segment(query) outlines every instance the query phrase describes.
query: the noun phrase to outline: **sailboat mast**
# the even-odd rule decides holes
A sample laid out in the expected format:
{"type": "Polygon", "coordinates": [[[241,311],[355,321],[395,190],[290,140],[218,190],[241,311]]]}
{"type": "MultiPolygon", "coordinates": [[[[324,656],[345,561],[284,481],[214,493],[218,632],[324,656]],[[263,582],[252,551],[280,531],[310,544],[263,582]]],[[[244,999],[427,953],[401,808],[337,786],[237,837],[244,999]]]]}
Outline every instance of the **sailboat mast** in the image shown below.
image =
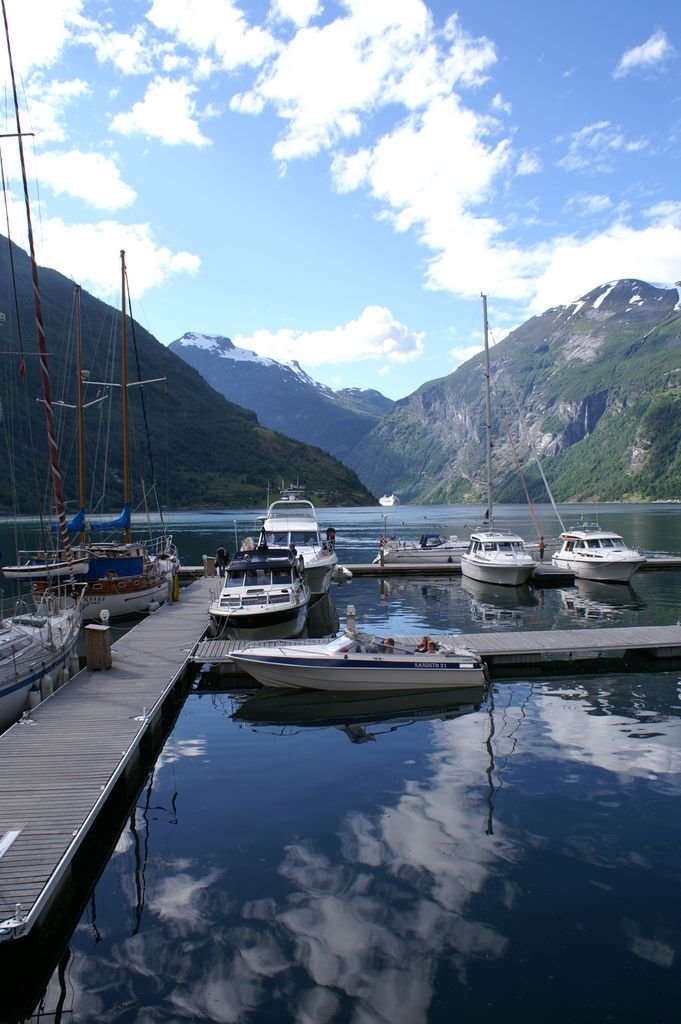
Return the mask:
{"type": "Polygon", "coordinates": [[[484,337],[485,367],[485,398],[487,441],[487,485],[488,493],[487,497],[488,503],[487,514],[488,526],[492,528],[493,518],[492,469],[492,424],[491,401],[491,380],[489,351],[487,305],[487,295],[482,294],[484,337]]]}
{"type": "MultiPolygon", "coordinates": [[[[126,311],[126,279],[125,250],[120,251],[122,284],[121,288],[122,302],[122,321],[121,332],[122,354],[121,366],[122,380],[121,388],[122,398],[122,430],[123,452],[123,499],[124,505],[128,505],[130,500],[129,491],[129,450],[128,427],[128,400],[127,377],[127,334],[126,311]]],[[[126,526],[124,530],[124,542],[129,544],[131,537],[130,526],[126,526]]]]}
{"type": "Polygon", "coordinates": [[[5,1],[1,0],[13,97],[27,224],[27,229],[32,277],[34,310],[39,357],[39,364],[47,431],[48,449],[53,493],[62,549],[66,556],[70,556],[70,546],[54,420],[44,323],[32,224],[27,176],[24,153],[20,113],[5,1]]]}
{"type": "MultiPolygon", "coordinates": [[[[81,286],[76,284],[75,289],[76,358],[77,382],[76,400],[77,416],[78,479],[79,485],[79,509],[85,509],[85,466],[84,425],[83,376],[81,342],[81,286]]],[[[80,531],[81,544],[84,540],[84,532],[80,531]]]]}

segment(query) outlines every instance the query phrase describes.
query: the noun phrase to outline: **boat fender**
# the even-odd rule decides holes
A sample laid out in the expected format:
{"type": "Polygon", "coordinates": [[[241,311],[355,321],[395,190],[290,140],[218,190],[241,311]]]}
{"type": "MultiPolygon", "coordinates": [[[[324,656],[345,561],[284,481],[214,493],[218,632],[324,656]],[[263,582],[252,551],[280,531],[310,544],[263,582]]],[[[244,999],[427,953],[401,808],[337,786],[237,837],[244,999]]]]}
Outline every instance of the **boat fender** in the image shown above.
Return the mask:
{"type": "Polygon", "coordinates": [[[54,692],[54,682],[52,677],[46,672],[42,677],[40,683],[40,693],[43,700],[54,692]]]}
{"type": "Polygon", "coordinates": [[[28,706],[31,710],[37,706],[41,702],[41,697],[39,689],[33,686],[29,691],[28,696],[28,706]]]}
{"type": "Polygon", "coordinates": [[[148,606],[148,613],[153,614],[161,605],[156,601],[151,601],[148,606]]]}
{"type": "Polygon", "coordinates": [[[79,660],[78,655],[75,654],[70,657],[69,662],[69,667],[70,675],[73,676],[79,672],[80,668],[80,664],[79,660]]]}

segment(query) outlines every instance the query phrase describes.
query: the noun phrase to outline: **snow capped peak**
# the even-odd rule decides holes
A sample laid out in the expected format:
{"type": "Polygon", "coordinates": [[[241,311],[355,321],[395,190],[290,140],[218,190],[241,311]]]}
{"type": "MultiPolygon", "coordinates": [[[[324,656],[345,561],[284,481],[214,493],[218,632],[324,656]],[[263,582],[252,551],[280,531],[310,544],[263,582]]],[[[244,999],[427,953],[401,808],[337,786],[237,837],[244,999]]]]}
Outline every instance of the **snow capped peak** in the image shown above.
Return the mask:
{"type": "Polygon", "coordinates": [[[196,332],[187,332],[175,343],[179,346],[187,347],[192,346],[206,351],[227,350],[234,347],[230,339],[219,335],[208,335],[196,332]]]}

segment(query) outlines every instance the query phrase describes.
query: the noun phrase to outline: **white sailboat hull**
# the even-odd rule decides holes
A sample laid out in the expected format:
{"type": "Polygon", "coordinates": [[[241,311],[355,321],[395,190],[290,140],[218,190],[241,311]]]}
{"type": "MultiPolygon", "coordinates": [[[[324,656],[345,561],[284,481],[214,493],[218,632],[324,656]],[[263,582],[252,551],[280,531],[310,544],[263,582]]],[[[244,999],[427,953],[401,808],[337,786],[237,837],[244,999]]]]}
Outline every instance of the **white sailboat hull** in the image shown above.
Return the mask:
{"type": "Polygon", "coordinates": [[[50,675],[54,684],[58,683],[60,674],[69,668],[71,658],[75,655],[81,626],[80,610],[76,602],[67,599],[62,610],[46,615],[39,608],[36,613],[3,620],[0,630],[0,729],[3,729],[19,718],[27,706],[29,690],[39,688],[43,676],[50,675]]]}

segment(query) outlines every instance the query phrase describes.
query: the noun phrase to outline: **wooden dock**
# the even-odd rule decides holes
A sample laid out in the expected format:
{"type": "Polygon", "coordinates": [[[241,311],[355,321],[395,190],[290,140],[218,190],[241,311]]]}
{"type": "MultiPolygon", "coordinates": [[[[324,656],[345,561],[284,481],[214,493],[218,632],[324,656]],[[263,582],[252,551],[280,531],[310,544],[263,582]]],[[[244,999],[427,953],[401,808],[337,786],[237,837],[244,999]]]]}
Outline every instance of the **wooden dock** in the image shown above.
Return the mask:
{"type": "Polygon", "coordinates": [[[47,912],[69,879],[72,862],[120,779],[136,765],[153,736],[165,735],[180,705],[176,701],[191,652],[208,625],[208,593],[211,580],[205,579],[182,589],[179,603],[168,603],[130,630],[112,646],[112,667],[102,672],[84,669],[33,710],[26,721],[16,724],[0,736],[2,779],[0,790],[0,941],[24,937],[47,912]]]}
{"type": "MultiPolygon", "coordinates": [[[[351,571],[354,576],[380,577],[406,575],[444,575],[461,576],[460,561],[416,562],[410,563],[399,561],[382,564],[376,562],[362,563],[338,563],[351,571]]],[[[574,581],[574,574],[552,565],[548,559],[537,564],[530,581],[534,586],[545,586],[568,585],[574,581]]],[[[646,561],[637,572],[681,570],[681,556],[648,556],[646,561]]],[[[205,567],[201,565],[180,567],[180,577],[187,580],[205,577],[205,567]]],[[[218,577],[211,577],[217,582],[218,577]]]]}
{"type": "MultiPolygon", "coordinates": [[[[635,653],[657,659],[681,658],[681,624],[665,626],[617,627],[585,629],[532,631],[522,632],[514,630],[455,635],[456,642],[468,647],[483,658],[492,676],[503,667],[524,668],[552,663],[572,664],[585,661],[595,661],[605,657],[623,659],[635,653]]],[[[191,657],[195,662],[211,666],[215,671],[239,674],[229,654],[246,646],[244,642],[212,639],[198,642],[191,657]]],[[[268,645],[277,646],[284,642],[287,646],[320,642],[309,640],[270,641],[268,645]]]]}

